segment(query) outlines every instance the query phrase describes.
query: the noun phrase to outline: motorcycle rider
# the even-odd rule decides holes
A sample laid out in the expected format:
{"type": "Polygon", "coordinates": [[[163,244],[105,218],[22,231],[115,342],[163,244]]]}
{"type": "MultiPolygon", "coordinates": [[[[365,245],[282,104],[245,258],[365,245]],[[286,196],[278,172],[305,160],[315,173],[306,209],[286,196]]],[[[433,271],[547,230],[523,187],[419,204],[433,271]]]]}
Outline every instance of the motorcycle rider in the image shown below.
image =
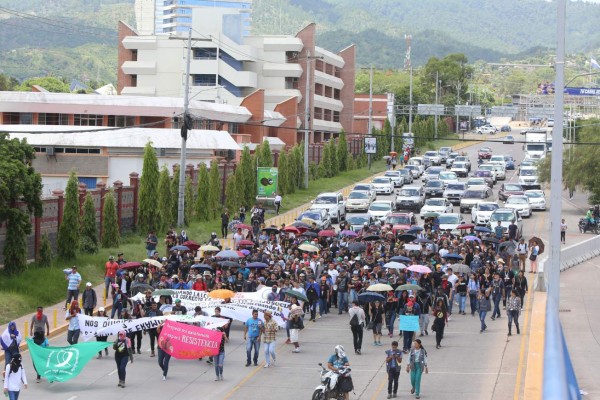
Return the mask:
{"type": "MultiPolygon", "coordinates": [[[[329,357],[327,367],[331,370],[337,372],[344,368],[350,366],[349,361],[342,345],[337,345],[334,349],[334,354],[329,357]]],[[[332,382],[331,387],[335,387],[338,384],[337,379],[339,379],[339,375],[336,375],[336,383],[332,382]]],[[[349,400],[349,392],[344,392],[344,400],[349,400]]]]}
{"type": "Polygon", "coordinates": [[[587,212],[585,217],[586,219],[587,224],[586,226],[586,230],[590,229],[595,223],[594,212],[594,208],[592,207],[590,207],[587,212]]]}
{"type": "Polygon", "coordinates": [[[208,245],[212,245],[217,247],[220,249],[222,249],[222,247],[218,238],[218,236],[216,232],[212,232],[211,235],[211,237],[207,243],[208,245]]]}

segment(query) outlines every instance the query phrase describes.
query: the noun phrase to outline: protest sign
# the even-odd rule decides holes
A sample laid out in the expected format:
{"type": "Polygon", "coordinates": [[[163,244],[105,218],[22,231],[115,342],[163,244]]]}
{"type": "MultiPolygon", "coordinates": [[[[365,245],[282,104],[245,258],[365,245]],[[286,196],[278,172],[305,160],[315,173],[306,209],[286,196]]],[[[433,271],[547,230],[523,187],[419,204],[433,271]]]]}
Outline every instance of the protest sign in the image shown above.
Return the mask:
{"type": "Polygon", "coordinates": [[[404,315],[400,315],[399,329],[403,331],[418,331],[420,330],[419,325],[419,316],[404,315]]]}
{"type": "Polygon", "coordinates": [[[219,331],[215,331],[195,326],[167,320],[162,328],[158,341],[158,345],[168,354],[177,359],[196,359],[209,356],[218,355],[223,333],[219,331]]]}

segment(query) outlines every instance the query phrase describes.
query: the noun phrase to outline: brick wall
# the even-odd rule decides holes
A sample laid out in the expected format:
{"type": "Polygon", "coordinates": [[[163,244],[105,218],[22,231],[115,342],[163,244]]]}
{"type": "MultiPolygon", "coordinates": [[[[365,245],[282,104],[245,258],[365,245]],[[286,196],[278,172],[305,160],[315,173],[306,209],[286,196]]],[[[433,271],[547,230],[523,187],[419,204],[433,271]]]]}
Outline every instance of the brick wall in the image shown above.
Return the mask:
{"type": "Polygon", "coordinates": [[[120,95],[124,87],[128,87],[132,86],[133,80],[131,76],[124,73],[121,68],[124,62],[134,60],[133,52],[125,48],[122,43],[125,37],[132,36],[137,36],[137,33],[134,31],[126,24],[119,20],[118,27],[118,54],[117,87],[117,91],[120,95]]]}

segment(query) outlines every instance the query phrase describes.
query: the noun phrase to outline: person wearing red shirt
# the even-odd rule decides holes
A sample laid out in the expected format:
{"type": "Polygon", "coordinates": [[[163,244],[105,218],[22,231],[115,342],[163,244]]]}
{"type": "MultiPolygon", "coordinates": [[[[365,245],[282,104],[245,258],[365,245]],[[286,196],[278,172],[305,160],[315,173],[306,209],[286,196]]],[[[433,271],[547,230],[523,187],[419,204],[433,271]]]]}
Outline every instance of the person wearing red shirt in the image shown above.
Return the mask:
{"type": "Polygon", "coordinates": [[[119,269],[119,264],[115,261],[113,256],[111,255],[105,265],[105,298],[109,297],[108,296],[108,290],[109,286],[112,288],[116,281],[116,274],[118,267],[119,269]]]}
{"type": "Polygon", "coordinates": [[[192,290],[201,291],[206,291],[207,289],[206,283],[204,281],[202,277],[203,276],[198,275],[196,278],[196,280],[192,286],[192,290]]]}

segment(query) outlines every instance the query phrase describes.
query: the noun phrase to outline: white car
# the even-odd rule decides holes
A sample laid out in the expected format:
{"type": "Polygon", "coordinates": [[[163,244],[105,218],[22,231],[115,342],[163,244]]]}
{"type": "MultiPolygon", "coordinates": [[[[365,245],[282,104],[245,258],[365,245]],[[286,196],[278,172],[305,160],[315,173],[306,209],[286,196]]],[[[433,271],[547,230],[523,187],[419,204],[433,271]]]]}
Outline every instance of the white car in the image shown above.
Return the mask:
{"type": "Polygon", "coordinates": [[[486,170],[491,172],[494,184],[495,184],[498,178],[496,169],[494,165],[486,163],[487,164],[483,164],[478,167],[478,170],[486,170]]]}
{"type": "Polygon", "coordinates": [[[471,219],[472,223],[479,225],[487,225],[489,222],[492,213],[499,208],[498,203],[489,201],[483,201],[478,203],[472,208],[471,213],[471,219]]]}
{"type": "Polygon", "coordinates": [[[376,200],[376,191],[374,186],[370,183],[360,183],[356,185],[355,185],[352,191],[367,191],[369,194],[371,198],[371,202],[375,200],[376,200]]]}
{"type": "Polygon", "coordinates": [[[372,218],[378,219],[382,222],[384,222],[388,215],[395,211],[395,205],[392,201],[388,200],[378,200],[373,202],[369,208],[368,212],[374,217],[372,218]]]}
{"type": "Polygon", "coordinates": [[[452,165],[450,171],[454,173],[459,177],[467,177],[469,171],[465,162],[457,162],[455,161],[452,165]]]}
{"type": "Polygon", "coordinates": [[[505,180],[506,178],[506,171],[504,162],[501,164],[497,162],[493,163],[488,163],[494,166],[494,169],[496,173],[496,176],[497,180],[505,180]]]}
{"type": "Polygon", "coordinates": [[[439,227],[441,231],[451,230],[452,231],[456,231],[457,227],[464,222],[461,215],[458,213],[448,213],[446,214],[442,214],[437,218],[439,223],[439,227]]]}
{"type": "Polygon", "coordinates": [[[494,155],[489,159],[488,163],[494,164],[497,163],[506,167],[505,155],[494,155]]]}
{"type": "Polygon", "coordinates": [[[388,195],[394,193],[394,184],[390,177],[378,177],[374,178],[371,182],[375,190],[376,194],[384,194],[388,195]]]}
{"type": "Polygon", "coordinates": [[[397,170],[393,171],[389,171],[385,172],[384,177],[389,177],[392,181],[394,185],[394,187],[402,187],[404,184],[404,177],[400,170],[397,170]]]}
{"type": "Polygon", "coordinates": [[[402,186],[405,184],[409,184],[413,183],[413,181],[414,177],[412,172],[408,169],[404,168],[397,171],[402,177],[403,178],[403,182],[401,186],[402,186]]]}
{"type": "Polygon", "coordinates": [[[469,172],[471,171],[471,162],[468,156],[457,156],[454,160],[454,162],[464,162],[469,172]]]}
{"type": "Polygon", "coordinates": [[[327,209],[317,209],[311,210],[309,209],[299,215],[296,219],[296,221],[301,221],[304,219],[309,219],[315,221],[318,228],[322,230],[331,228],[332,222],[327,209]]]}
{"type": "Polygon", "coordinates": [[[420,169],[418,165],[406,165],[404,168],[404,169],[409,171],[414,179],[418,179],[421,175],[421,173],[420,169]]]}
{"type": "Polygon", "coordinates": [[[515,209],[499,208],[492,213],[488,227],[493,230],[498,224],[499,221],[501,225],[504,229],[504,234],[508,234],[508,227],[514,222],[517,226],[517,238],[521,238],[523,231],[523,224],[521,216],[520,217],[515,209]]]}
{"type": "Polygon", "coordinates": [[[530,217],[532,213],[532,208],[530,204],[527,196],[523,195],[511,195],[505,202],[504,208],[516,209],[520,216],[525,217],[530,217]]]}
{"type": "Polygon", "coordinates": [[[438,151],[436,151],[430,150],[432,151],[427,151],[423,156],[424,159],[429,159],[431,164],[434,165],[440,165],[442,161],[442,157],[439,155],[438,151]]]}
{"type": "Polygon", "coordinates": [[[528,189],[536,188],[540,189],[541,186],[538,180],[538,176],[537,167],[531,166],[521,166],[519,172],[519,179],[518,177],[519,183],[523,188],[528,189]]]}
{"type": "Polygon", "coordinates": [[[424,220],[423,214],[430,212],[440,213],[438,214],[453,213],[453,207],[452,203],[448,200],[443,198],[430,198],[425,201],[424,205],[420,211],[420,218],[424,220]]]}
{"type": "Polygon", "coordinates": [[[545,193],[541,190],[527,190],[524,192],[526,197],[527,196],[532,209],[533,210],[540,210],[545,211],[547,206],[546,205],[545,193]]]}
{"type": "Polygon", "coordinates": [[[341,192],[329,192],[327,193],[322,193],[317,196],[315,200],[311,202],[312,204],[310,209],[326,209],[331,217],[333,221],[338,223],[345,218],[346,213],[345,208],[345,202],[343,196],[341,192]]]}
{"type": "Polygon", "coordinates": [[[346,201],[346,212],[359,211],[367,211],[372,203],[372,199],[370,193],[366,191],[352,191],[349,195],[346,201]]]}
{"type": "Polygon", "coordinates": [[[484,126],[477,128],[476,133],[479,134],[495,134],[497,130],[497,129],[491,126],[484,126]]]}
{"type": "Polygon", "coordinates": [[[474,186],[485,186],[487,185],[484,178],[474,177],[470,178],[469,178],[466,183],[467,189],[468,189],[474,186]]]}
{"type": "Polygon", "coordinates": [[[407,165],[414,165],[419,167],[419,172],[420,170],[419,176],[423,174],[425,170],[425,162],[423,157],[412,157],[408,160],[407,165]]]}
{"type": "Polygon", "coordinates": [[[446,186],[451,183],[457,183],[459,182],[457,174],[451,171],[443,171],[439,174],[438,179],[444,182],[444,186],[446,186]]]}

